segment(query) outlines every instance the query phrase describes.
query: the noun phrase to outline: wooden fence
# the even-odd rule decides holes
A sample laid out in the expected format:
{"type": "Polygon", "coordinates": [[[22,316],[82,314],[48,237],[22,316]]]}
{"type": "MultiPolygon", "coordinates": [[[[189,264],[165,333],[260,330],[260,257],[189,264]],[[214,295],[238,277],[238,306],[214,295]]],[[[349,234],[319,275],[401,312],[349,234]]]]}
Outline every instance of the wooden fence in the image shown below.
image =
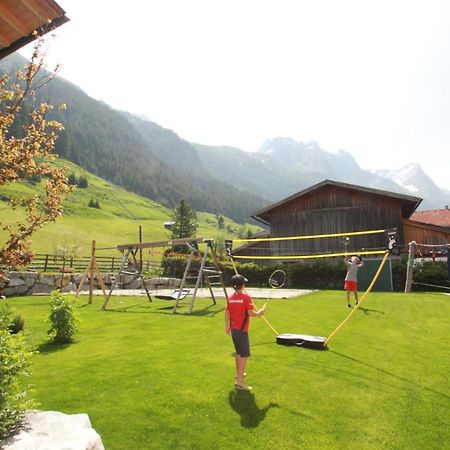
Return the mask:
{"type": "MultiPolygon", "coordinates": [[[[57,255],[45,254],[36,254],[34,257],[32,262],[27,266],[27,270],[34,270],[42,272],[55,272],[68,271],[83,272],[89,263],[91,256],[85,256],[77,258],[73,257],[67,257],[65,258],[57,255]]],[[[96,256],[96,261],[100,272],[109,272],[113,273],[119,270],[121,260],[120,257],[100,256],[96,256]]]]}

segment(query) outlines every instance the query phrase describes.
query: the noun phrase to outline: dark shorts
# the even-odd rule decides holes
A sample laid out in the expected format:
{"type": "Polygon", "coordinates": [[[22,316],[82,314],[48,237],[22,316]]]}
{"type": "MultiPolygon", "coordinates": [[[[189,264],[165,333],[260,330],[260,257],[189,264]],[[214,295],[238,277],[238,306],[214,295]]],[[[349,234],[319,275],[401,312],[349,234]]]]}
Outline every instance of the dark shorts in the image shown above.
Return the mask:
{"type": "Polygon", "coordinates": [[[250,350],[249,337],[248,332],[234,329],[231,330],[231,334],[235,349],[237,354],[241,357],[250,357],[250,350]]]}

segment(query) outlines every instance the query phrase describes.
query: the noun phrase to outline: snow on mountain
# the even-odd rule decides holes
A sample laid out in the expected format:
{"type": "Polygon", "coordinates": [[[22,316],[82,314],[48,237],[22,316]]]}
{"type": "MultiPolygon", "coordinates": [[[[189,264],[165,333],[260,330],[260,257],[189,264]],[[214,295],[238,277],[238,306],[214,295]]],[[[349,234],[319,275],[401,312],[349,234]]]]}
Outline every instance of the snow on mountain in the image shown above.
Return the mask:
{"type": "Polygon", "coordinates": [[[445,207],[450,202],[450,196],[448,192],[438,187],[430,177],[426,174],[418,163],[411,163],[397,170],[389,169],[383,169],[369,170],[374,174],[391,180],[409,191],[413,195],[423,198],[424,200],[420,206],[420,209],[440,209],[445,207]]]}

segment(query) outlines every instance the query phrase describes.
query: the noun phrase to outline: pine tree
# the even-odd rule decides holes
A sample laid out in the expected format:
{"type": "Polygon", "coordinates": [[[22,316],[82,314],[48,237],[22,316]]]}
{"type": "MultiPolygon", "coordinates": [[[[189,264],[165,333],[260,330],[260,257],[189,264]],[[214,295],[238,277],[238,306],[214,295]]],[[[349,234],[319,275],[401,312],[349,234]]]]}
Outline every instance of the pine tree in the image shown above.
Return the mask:
{"type": "Polygon", "coordinates": [[[219,229],[224,229],[225,225],[225,221],[223,216],[221,215],[220,214],[217,218],[217,225],[219,229]]]}
{"type": "Polygon", "coordinates": [[[79,188],[87,188],[88,186],[88,180],[87,178],[80,175],[79,179],[77,184],[79,188]]]}
{"type": "Polygon", "coordinates": [[[70,173],[68,177],[68,184],[73,186],[77,185],[77,179],[75,174],[74,173],[70,173]]]}
{"type": "Polygon", "coordinates": [[[195,235],[197,228],[197,217],[195,212],[190,205],[183,200],[182,199],[179,205],[173,212],[172,217],[173,225],[171,229],[171,239],[181,239],[191,237],[195,235]]]}

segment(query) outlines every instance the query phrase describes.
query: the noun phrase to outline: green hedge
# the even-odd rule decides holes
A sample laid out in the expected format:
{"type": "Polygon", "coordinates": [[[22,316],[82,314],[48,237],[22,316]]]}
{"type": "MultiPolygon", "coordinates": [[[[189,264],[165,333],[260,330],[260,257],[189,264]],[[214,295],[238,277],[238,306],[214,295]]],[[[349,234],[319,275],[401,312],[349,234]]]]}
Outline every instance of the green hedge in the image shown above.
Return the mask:
{"type": "MultiPolygon", "coordinates": [[[[341,259],[315,259],[281,265],[267,265],[251,263],[236,263],[236,270],[249,280],[248,286],[259,287],[268,287],[268,280],[272,272],[278,269],[284,270],[287,275],[286,287],[297,289],[342,289],[346,272],[346,268],[341,259]]],[[[414,267],[414,282],[423,283],[441,286],[450,286],[448,279],[446,262],[425,262],[414,267]]],[[[164,276],[182,278],[186,265],[187,259],[179,257],[166,257],[163,261],[163,268],[164,276]]],[[[393,291],[403,291],[405,286],[407,261],[406,257],[400,260],[392,260],[393,291]]],[[[221,261],[220,265],[226,285],[230,286],[230,281],[235,272],[233,265],[229,262],[221,261]]],[[[433,288],[414,284],[414,290],[433,290],[433,288]]],[[[201,261],[194,260],[191,267],[198,270],[201,261]]],[[[207,263],[212,266],[212,261],[207,263]]]]}
{"type": "Polygon", "coordinates": [[[442,291],[440,287],[434,288],[427,285],[441,286],[450,288],[450,284],[448,278],[447,263],[442,261],[426,261],[418,264],[414,267],[413,276],[413,280],[416,284],[413,284],[413,290],[418,291],[442,291]],[[420,283],[424,283],[425,285],[421,285],[420,283]]]}

